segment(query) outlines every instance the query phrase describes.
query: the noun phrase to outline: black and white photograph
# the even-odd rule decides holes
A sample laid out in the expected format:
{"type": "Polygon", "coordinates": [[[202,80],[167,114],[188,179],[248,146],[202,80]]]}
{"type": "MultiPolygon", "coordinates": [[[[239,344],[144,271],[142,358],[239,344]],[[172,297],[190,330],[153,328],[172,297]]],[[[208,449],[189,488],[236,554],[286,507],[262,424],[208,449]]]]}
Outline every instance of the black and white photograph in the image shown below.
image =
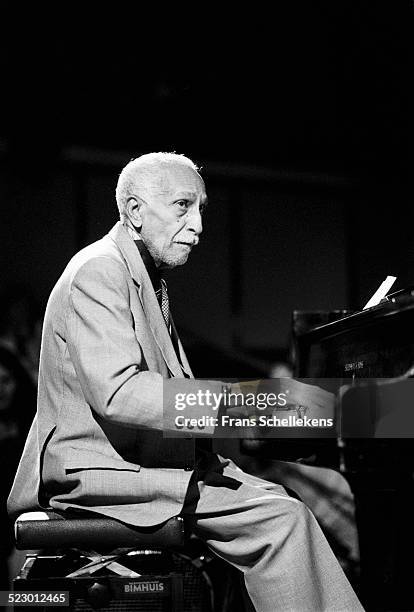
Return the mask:
{"type": "Polygon", "coordinates": [[[0,56],[2,92],[0,103],[0,609],[156,612],[405,612],[414,611],[414,253],[413,94],[414,2],[408,1],[307,2],[301,0],[264,6],[169,6],[115,5],[6,6],[0,56]]]}

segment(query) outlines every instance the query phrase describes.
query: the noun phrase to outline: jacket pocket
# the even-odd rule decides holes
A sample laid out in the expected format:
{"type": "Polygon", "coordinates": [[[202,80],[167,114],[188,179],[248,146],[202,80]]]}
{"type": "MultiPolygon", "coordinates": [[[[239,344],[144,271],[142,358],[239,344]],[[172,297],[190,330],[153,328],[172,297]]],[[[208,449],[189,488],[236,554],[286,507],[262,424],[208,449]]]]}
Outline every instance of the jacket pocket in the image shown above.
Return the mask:
{"type": "Polygon", "coordinates": [[[71,454],[66,457],[64,461],[64,467],[67,474],[73,473],[77,471],[90,470],[104,470],[128,472],[140,472],[141,466],[137,464],[128,462],[116,457],[111,456],[92,451],[90,449],[70,447],[71,454]]]}

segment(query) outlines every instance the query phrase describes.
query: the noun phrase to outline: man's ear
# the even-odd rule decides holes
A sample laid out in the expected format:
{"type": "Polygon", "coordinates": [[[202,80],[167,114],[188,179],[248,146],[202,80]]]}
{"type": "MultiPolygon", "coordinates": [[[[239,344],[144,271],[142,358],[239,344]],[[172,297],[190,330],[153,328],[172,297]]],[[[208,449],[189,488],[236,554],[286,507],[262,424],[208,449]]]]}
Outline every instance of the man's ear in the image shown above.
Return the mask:
{"type": "Polygon", "coordinates": [[[136,196],[132,195],[128,197],[126,204],[126,212],[128,217],[136,229],[140,229],[142,225],[141,208],[142,203],[136,196]]]}

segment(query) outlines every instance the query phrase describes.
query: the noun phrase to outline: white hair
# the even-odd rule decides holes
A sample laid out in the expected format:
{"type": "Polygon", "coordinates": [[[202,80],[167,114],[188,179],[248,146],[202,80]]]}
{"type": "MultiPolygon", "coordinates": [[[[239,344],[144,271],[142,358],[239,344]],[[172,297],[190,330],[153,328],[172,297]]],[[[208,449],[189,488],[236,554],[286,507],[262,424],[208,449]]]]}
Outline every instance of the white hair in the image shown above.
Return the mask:
{"type": "Polygon", "coordinates": [[[116,188],[116,201],[120,215],[121,221],[125,220],[125,211],[128,198],[132,195],[137,195],[137,191],[148,191],[153,186],[155,177],[160,177],[160,170],[165,169],[177,164],[182,164],[198,172],[199,168],[195,165],[193,161],[181,154],[165,152],[157,152],[142,155],[130,161],[122,170],[119,176],[116,188]]]}

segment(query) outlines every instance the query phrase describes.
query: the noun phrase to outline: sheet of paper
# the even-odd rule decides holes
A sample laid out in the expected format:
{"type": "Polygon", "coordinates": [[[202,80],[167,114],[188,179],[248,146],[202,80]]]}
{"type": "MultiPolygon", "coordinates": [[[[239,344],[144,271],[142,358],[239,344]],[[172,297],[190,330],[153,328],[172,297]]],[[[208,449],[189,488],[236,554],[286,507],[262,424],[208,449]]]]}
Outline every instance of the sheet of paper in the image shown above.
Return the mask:
{"type": "Polygon", "coordinates": [[[394,283],[397,277],[391,276],[387,276],[386,278],[377,290],[364,307],[363,309],[367,309],[376,305],[385,297],[394,283]]]}

